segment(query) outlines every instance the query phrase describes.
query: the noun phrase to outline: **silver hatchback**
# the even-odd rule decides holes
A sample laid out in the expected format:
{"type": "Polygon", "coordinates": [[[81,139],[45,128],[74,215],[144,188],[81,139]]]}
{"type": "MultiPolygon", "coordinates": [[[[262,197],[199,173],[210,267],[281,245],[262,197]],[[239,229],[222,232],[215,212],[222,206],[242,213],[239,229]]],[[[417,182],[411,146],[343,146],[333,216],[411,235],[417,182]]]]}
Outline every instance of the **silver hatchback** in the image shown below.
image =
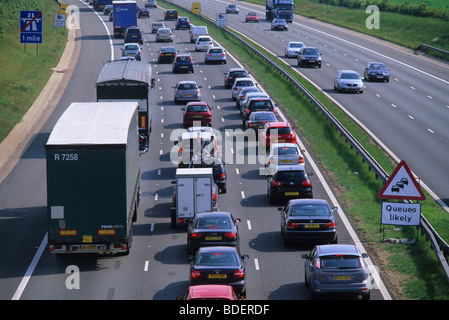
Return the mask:
{"type": "Polygon", "coordinates": [[[364,259],[368,255],[365,253],[361,253],[355,245],[349,244],[332,244],[328,245],[321,245],[315,246],[309,254],[303,254],[305,270],[305,284],[309,289],[311,299],[321,295],[330,294],[346,294],[361,295],[362,299],[366,300],[370,300],[371,284],[371,277],[364,259]]]}
{"type": "Polygon", "coordinates": [[[225,64],[227,63],[226,56],[227,56],[226,51],[224,48],[217,46],[210,46],[206,51],[205,55],[204,60],[206,64],[213,63],[220,63],[225,64]]]}
{"type": "Polygon", "coordinates": [[[201,95],[200,88],[202,87],[197,85],[196,81],[193,81],[186,80],[182,81],[179,81],[176,86],[172,87],[174,88],[174,100],[175,104],[177,104],[181,101],[201,101],[201,95]]]}
{"type": "Polygon", "coordinates": [[[168,28],[159,28],[156,34],[156,42],[165,41],[173,42],[173,32],[168,28]]]}

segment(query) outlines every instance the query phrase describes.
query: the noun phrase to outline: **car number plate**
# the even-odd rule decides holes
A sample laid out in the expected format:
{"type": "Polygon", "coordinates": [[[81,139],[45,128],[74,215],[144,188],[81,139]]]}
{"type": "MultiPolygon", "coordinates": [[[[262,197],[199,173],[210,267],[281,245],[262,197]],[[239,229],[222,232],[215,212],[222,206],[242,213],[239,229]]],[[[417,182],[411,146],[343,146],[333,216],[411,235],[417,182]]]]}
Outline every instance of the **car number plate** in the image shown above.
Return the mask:
{"type": "Polygon", "coordinates": [[[278,139],[278,143],[284,143],[285,141],[285,139],[278,139]]]}
{"type": "Polygon", "coordinates": [[[186,94],[183,96],[188,97],[192,97],[192,94],[186,94]]]}
{"type": "Polygon", "coordinates": [[[172,56],[172,54],[167,54],[166,52],[165,56],[172,56]]]}
{"type": "Polygon", "coordinates": [[[280,163],[290,163],[293,161],[291,160],[280,160],[280,163]]]}
{"type": "Polygon", "coordinates": [[[333,276],[333,280],[340,280],[338,281],[345,280],[351,280],[351,276],[343,276],[339,275],[337,276],[333,276]]]}
{"type": "Polygon", "coordinates": [[[186,66],[182,66],[180,67],[184,69],[185,68],[189,68],[186,66]]]}
{"type": "Polygon", "coordinates": [[[203,118],[203,116],[201,115],[194,115],[193,118],[203,118]]]}
{"type": "Polygon", "coordinates": [[[227,277],[227,275],[225,274],[209,274],[208,277],[210,279],[226,279],[227,277]]]}
{"type": "Polygon", "coordinates": [[[217,241],[218,240],[222,240],[222,237],[220,236],[207,236],[206,235],[205,240],[213,240],[217,241]]]}
{"type": "Polygon", "coordinates": [[[305,228],[319,228],[319,224],[305,224],[305,228]]]}
{"type": "Polygon", "coordinates": [[[285,192],[285,194],[286,196],[299,195],[299,192],[285,192]]]}
{"type": "Polygon", "coordinates": [[[259,125],[259,128],[264,128],[264,126],[263,125],[259,125]]]}

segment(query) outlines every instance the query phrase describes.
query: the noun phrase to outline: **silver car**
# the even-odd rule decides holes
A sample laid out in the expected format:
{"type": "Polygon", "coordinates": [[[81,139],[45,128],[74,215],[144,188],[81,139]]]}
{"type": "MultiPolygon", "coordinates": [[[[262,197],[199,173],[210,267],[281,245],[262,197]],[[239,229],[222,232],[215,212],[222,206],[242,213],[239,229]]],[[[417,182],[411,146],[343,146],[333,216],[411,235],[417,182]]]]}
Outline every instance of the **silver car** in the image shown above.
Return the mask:
{"type": "Polygon", "coordinates": [[[206,51],[204,60],[206,64],[213,63],[219,63],[226,64],[227,62],[226,58],[227,56],[226,50],[224,48],[217,46],[210,46],[206,51]]]}
{"type": "Polygon", "coordinates": [[[364,85],[361,76],[356,71],[352,70],[339,70],[334,80],[334,90],[338,92],[344,91],[351,92],[356,92],[363,93],[364,85]]]}
{"type": "Polygon", "coordinates": [[[275,143],[270,146],[269,154],[268,152],[267,156],[267,160],[265,166],[266,167],[273,167],[281,165],[296,165],[294,164],[304,165],[304,158],[302,154],[303,150],[300,149],[297,144],[293,143],[275,143]]]}
{"type": "Polygon", "coordinates": [[[303,254],[305,270],[305,284],[309,289],[311,300],[319,295],[332,294],[346,294],[361,295],[364,300],[370,300],[371,284],[371,278],[364,259],[368,255],[365,253],[361,253],[355,245],[349,244],[330,244],[328,245],[321,245],[315,246],[309,254],[303,254]]]}
{"type": "Polygon", "coordinates": [[[156,42],[166,41],[173,42],[173,33],[170,28],[159,28],[156,34],[156,42]]]}
{"type": "Polygon", "coordinates": [[[151,29],[152,27],[152,33],[154,34],[158,33],[157,32],[160,28],[164,28],[166,27],[164,23],[165,22],[160,21],[157,21],[153,22],[151,29]]]}
{"type": "Polygon", "coordinates": [[[284,53],[285,57],[297,57],[300,49],[305,46],[303,42],[295,41],[291,41],[285,46],[284,51],[284,53]]]}
{"type": "Polygon", "coordinates": [[[141,61],[141,50],[139,44],[135,43],[125,43],[122,49],[122,57],[134,57],[136,60],[141,61]]]}
{"type": "Polygon", "coordinates": [[[196,81],[184,80],[185,81],[180,81],[173,87],[174,89],[174,100],[175,104],[177,104],[181,101],[201,101],[201,95],[200,88],[202,87],[197,85],[196,81]]]}
{"type": "Polygon", "coordinates": [[[236,78],[232,87],[232,97],[233,101],[236,101],[238,95],[241,88],[246,87],[253,86],[253,87],[257,86],[257,84],[253,79],[248,77],[243,77],[245,78],[236,78]]]}

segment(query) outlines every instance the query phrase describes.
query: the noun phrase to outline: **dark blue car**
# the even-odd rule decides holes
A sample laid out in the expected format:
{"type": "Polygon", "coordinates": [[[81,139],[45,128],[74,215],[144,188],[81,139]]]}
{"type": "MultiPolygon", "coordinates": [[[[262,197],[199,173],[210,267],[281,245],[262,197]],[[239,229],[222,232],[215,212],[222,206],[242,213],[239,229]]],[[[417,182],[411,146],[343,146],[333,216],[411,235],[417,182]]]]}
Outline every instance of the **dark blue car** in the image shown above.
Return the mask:
{"type": "Polygon", "coordinates": [[[193,58],[188,54],[178,54],[172,64],[172,70],[174,73],[179,72],[194,72],[193,58]]]}
{"type": "Polygon", "coordinates": [[[181,29],[190,29],[190,22],[188,17],[180,17],[177,19],[176,26],[176,30],[181,29]]]}

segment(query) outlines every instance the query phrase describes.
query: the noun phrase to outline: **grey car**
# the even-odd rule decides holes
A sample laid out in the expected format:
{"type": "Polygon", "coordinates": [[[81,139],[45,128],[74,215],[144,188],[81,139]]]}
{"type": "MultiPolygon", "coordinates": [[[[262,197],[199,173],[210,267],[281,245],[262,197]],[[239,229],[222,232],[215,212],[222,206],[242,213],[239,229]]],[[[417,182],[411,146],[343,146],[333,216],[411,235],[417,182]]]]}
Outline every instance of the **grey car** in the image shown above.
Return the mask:
{"type": "Polygon", "coordinates": [[[159,28],[157,31],[155,41],[156,39],[156,42],[166,41],[173,42],[173,33],[170,28],[159,28]]]}
{"type": "Polygon", "coordinates": [[[334,90],[338,92],[345,91],[350,92],[354,92],[363,93],[364,87],[362,79],[356,71],[352,70],[339,70],[334,80],[334,90]]]}
{"type": "Polygon", "coordinates": [[[272,20],[271,25],[271,30],[283,30],[288,31],[288,26],[286,20],[284,19],[278,18],[276,18],[272,20]]]}
{"type": "Polygon", "coordinates": [[[197,85],[196,81],[185,80],[183,81],[179,81],[176,86],[172,87],[174,88],[174,100],[175,104],[177,104],[181,101],[201,101],[201,97],[200,88],[202,87],[197,85]]]}
{"type": "Polygon", "coordinates": [[[217,46],[210,46],[206,51],[205,55],[204,60],[206,64],[213,63],[217,63],[226,64],[227,62],[226,58],[227,56],[226,50],[224,48],[217,46]]]}
{"type": "Polygon", "coordinates": [[[367,81],[380,81],[389,82],[390,74],[389,70],[385,64],[380,62],[369,62],[364,71],[364,79],[367,81]]]}
{"type": "Polygon", "coordinates": [[[364,259],[368,255],[365,253],[361,253],[357,246],[350,244],[329,244],[315,246],[309,254],[303,254],[305,273],[305,285],[309,288],[310,298],[313,299],[320,295],[335,294],[339,295],[346,294],[361,296],[363,300],[369,300],[371,291],[371,278],[364,259]]]}
{"type": "Polygon", "coordinates": [[[141,51],[140,47],[138,43],[125,43],[122,49],[122,57],[133,57],[137,60],[140,61],[141,59],[141,51]]]}

